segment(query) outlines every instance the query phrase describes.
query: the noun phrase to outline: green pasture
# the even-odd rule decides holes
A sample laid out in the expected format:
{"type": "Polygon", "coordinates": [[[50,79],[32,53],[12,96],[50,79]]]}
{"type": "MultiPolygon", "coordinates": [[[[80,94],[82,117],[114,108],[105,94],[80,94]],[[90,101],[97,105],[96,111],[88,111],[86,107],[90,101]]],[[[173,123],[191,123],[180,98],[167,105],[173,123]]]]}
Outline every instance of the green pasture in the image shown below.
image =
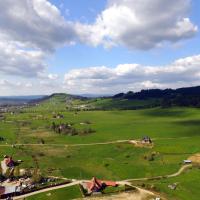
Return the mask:
{"type": "MultiPolygon", "coordinates": [[[[94,176],[104,179],[119,180],[148,177],[171,174],[177,172],[182,165],[182,161],[192,155],[200,152],[200,110],[196,108],[174,108],[166,109],[156,108],[139,110],[87,111],[80,111],[78,112],[66,110],[63,99],[56,98],[44,102],[36,106],[28,108],[14,114],[8,113],[5,120],[0,121],[0,136],[6,139],[0,142],[0,155],[12,155],[14,159],[20,159],[24,161],[21,165],[22,168],[39,167],[43,174],[78,179],[90,179],[94,176]],[[70,146],[70,144],[83,144],[114,141],[120,140],[139,139],[146,135],[150,136],[153,140],[154,144],[154,148],[139,148],[127,143],[103,145],[81,146],[70,146]],[[75,128],[82,131],[86,128],[92,128],[96,132],[82,136],[71,136],[55,133],[50,129],[52,122],[58,123],[70,123],[75,128]],[[14,147],[10,146],[1,146],[7,144],[40,144],[40,146],[27,146],[23,145],[14,147]],[[64,119],[56,119],[52,116],[59,113],[63,115],[64,119]],[[88,120],[91,124],[80,124],[88,120]],[[147,159],[154,153],[153,160],[147,159]],[[40,142],[43,141],[44,145],[40,142]]],[[[187,191],[187,187],[194,191],[196,187],[196,183],[200,182],[199,170],[195,170],[174,179],[183,182],[183,188],[177,191],[177,200],[191,199],[198,200],[199,195],[191,194],[187,191]],[[189,198],[193,195],[195,197],[189,198]]],[[[61,195],[67,197],[68,192],[74,192],[67,189],[54,192],[49,198],[59,199],[61,195]]],[[[167,179],[166,183],[162,181],[156,183],[160,188],[161,192],[165,193],[171,197],[174,195],[166,189],[167,179]]],[[[36,199],[45,199],[47,194],[41,194],[36,199]]],[[[79,99],[76,104],[82,103],[79,99]]],[[[75,191],[70,198],[74,197],[75,191]]],[[[36,197],[31,197],[30,200],[36,197]]]]}

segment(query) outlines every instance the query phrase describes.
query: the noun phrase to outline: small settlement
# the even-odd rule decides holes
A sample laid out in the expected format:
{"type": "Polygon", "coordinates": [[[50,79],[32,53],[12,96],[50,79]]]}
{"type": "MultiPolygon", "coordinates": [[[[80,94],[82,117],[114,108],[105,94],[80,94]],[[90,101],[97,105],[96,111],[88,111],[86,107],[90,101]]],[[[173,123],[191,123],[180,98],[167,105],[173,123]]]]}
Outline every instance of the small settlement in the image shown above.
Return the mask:
{"type": "Polygon", "coordinates": [[[1,162],[1,166],[0,187],[0,199],[10,197],[16,196],[30,192],[46,187],[54,186],[61,183],[60,180],[56,180],[55,178],[45,178],[40,176],[40,174],[39,170],[32,169],[32,170],[23,169],[19,167],[22,162],[23,161],[19,160],[15,161],[11,156],[5,155],[4,155],[3,159],[1,162]]]}

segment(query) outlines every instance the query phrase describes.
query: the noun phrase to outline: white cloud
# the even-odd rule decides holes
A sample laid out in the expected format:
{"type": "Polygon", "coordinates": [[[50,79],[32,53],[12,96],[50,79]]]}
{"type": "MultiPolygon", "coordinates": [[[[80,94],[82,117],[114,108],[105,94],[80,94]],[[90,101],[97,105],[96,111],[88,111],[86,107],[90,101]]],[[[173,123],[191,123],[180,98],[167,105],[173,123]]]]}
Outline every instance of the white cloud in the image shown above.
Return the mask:
{"type": "MultiPolygon", "coordinates": [[[[48,74],[47,69],[47,64],[45,64],[45,59],[59,47],[72,44],[75,40],[76,34],[72,23],[64,19],[58,9],[47,0],[21,0],[19,1],[8,0],[4,1],[0,1],[0,72],[11,75],[25,77],[41,77],[41,74],[48,74]]],[[[56,79],[56,75],[49,75],[49,79],[56,79]]]]}
{"type": "Polygon", "coordinates": [[[16,75],[28,77],[33,77],[38,75],[38,73],[42,73],[46,68],[47,67],[45,63],[44,62],[45,55],[42,51],[38,50],[25,50],[17,48],[16,45],[15,45],[10,42],[0,40],[0,71],[6,74],[13,75],[17,76],[16,75]]]}
{"type": "Polygon", "coordinates": [[[189,57],[177,60],[170,65],[160,66],[147,66],[136,64],[123,64],[119,65],[114,68],[104,67],[91,67],[89,68],[72,70],[65,74],[65,87],[68,92],[79,93],[79,94],[87,90],[90,93],[115,93],[123,91],[131,90],[136,91],[147,88],[166,88],[168,87],[173,88],[185,86],[196,85],[200,85],[200,55],[189,57]]]}
{"type": "Polygon", "coordinates": [[[102,44],[106,47],[110,47],[118,45],[123,45],[129,48],[139,49],[143,49],[145,50],[159,46],[166,42],[176,42],[194,36],[198,29],[190,20],[188,17],[188,12],[191,2],[190,0],[175,0],[177,1],[162,0],[110,0],[106,9],[101,12],[98,16],[95,23],[86,25],[78,23],[77,26],[78,33],[82,42],[94,45],[95,46],[102,44]]]}
{"type": "Polygon", "coordinates": [[[58,79],[58,75],[56,74],[48,74],[48,78],[51,80],[55,80],[58,79]]]}
{"type": "Polygon", "coordinates": [[[29,48],[38,48],[47,51],[51,51],[60,46],[66,44],[70,44],[74,40],[75,34],[73,24],[69,22],[62,17],[60,12],[57,7],[52,4],[46,0],[21,0],[19,1],[7,0],[5,1],[0,1],[0,31],[8,37],[9,41],[17,41],[21,43],[29,48]]]}

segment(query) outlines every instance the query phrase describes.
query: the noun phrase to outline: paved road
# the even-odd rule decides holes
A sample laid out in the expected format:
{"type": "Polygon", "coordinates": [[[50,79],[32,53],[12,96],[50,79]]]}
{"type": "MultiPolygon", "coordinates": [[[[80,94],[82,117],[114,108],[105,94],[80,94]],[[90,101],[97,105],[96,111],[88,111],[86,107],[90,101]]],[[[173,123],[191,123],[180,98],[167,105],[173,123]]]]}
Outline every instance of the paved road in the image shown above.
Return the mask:
{"type": "Polygon", "coordinates": [[[64,188],[73,186],[81,183],[83,181],[74,181],[74,182],[66,184],[65,184],[58,186],[48,188],[40,190],[33,192],[23,195],[18,196],[13,198],[14,200],[21,199],[31,196],[45,192],[46,192],[50,191],[64,188]]]}
{"type": "MultiPolygon", "coordinates": [[[[184,165],[175,173],[169,175],[163,176],[159,176],[150,178],[146,178],[130,179],[119,181],[116,182],[119,184],[124,184],[128,185],[132,187],[134,187],[140,191],[140,192],[144,192],[152,195],[156,195],[152,192],[147,190],[142,189],[132,185],[131,182],[132,181],[143,181],[152,180],[161,179],[165,177],[165,178],[169,178],[178,176],[184,172],[188,169],[192,167],[192,165],[184,165]]],[[[76,180],[71,183],[65,184],[58,186],[48,188],[37,191],[27,194],[12,198],[15,200],[23,199],[24,198],[38,194],[45,192],[49,192],[50,191],[59,189],[73,186],[81,183],[88,180],[76,180]]],[[[64,177],[63,179],[65,179],[64,177]]]]}

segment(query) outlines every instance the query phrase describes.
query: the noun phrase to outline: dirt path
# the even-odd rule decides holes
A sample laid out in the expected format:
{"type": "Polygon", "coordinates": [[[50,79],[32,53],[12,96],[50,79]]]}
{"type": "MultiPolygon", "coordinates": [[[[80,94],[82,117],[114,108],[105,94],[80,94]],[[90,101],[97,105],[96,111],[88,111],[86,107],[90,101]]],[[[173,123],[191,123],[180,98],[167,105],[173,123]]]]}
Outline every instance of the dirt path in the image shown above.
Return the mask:
{"type": "Polygon", "coordinates": [[[115,141],[105,142],[94,143],[90,143],[74,144],[33,144],[29,143],[25,144],[0,144],[0,147],[6,147],[21,146],[54,146],[69,147],[85,146],[90,146],[103,145],[114,144],[121,143],[125,143],[130,141],[128,140],[119,140],[115,141]]]}
{"type": "Polygon", "coordinates": [[[165,178],[170,178],[175,177],[180,175],[188,169],[190,169],[193,165],[191,164],[189,165],[185,165],[180,168],[177,172],[169,175],[159,176],[148,178],[141,178],[131,179],[123,180],[127,182],[136,181],[140,181],[155,180],[165,178]]]}

